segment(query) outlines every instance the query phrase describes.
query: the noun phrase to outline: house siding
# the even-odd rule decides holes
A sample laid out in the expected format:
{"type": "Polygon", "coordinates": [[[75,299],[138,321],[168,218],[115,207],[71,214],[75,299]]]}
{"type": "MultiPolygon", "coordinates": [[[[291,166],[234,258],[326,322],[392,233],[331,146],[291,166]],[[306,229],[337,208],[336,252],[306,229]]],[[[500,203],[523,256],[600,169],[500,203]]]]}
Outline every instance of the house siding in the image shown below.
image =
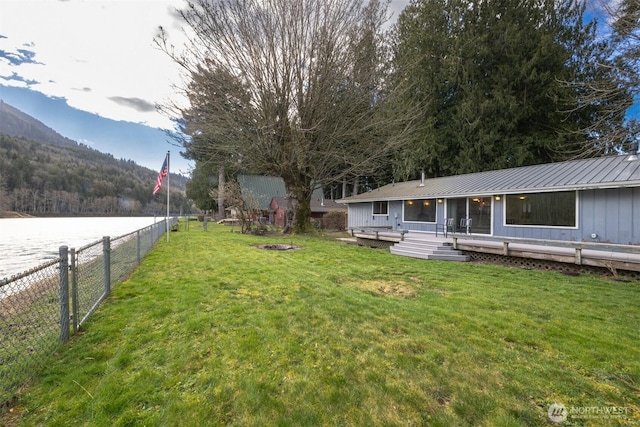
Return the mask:
{"type": "Polygon", "coordinates": [[[383,216],[379,215],[373,215],[373,208],[371,202],[355,203],[348,204],[348,224],[349,228],[368,227],[392,227],[393,230],[404,229],[418,231],[426,231],[435,232],[437,223],[443,222],[444,214],[444,203],[438,203],[436,209],[436,223],[410,222],[403,222],[403,201],[389,201],[388,210],[388,215],[383,216]]]}
{"type": "Polygon", "coordinates": [[[494,210],[494,236],[500,236],[536,239],[573,241],[592,241],[625,244],[636,244],[640,241],[637,228],[634,224],[633,212],[639,212],[640,204],[640,188],[618,188],[616,189],[578,191],[578,197],[577,228],[565,227],[531,227],[505,226],[504,221],[504,205],[503,200],[494,202],[496,206],[494,210]],[[598,236],[594,239],[590,236],[594,233],[598,236]]]}
{"type": "Polygon", "coordinates": [[[640,210],[640,187],[622,188],[603,190],[582,191],[582,204],[581,208],[583,213],[581,220],[582,240],[587,241],[592,240],[591,233],[597,234],[596,241],[611,243],[640,245],[640,221],[636,218],[640,210]]]}
{"type": "Polygon", "coordinates": [[[358,203],[348,206],[348,224],[349,228],[366,227],[391,227],[395,229],[397,228],[394,224],[394,215],[399,215],[397,211],[393,209],[394,202],[389,202],[388,215],[373,215],[373,207],[372,202],[366,202],[362,203],[358,203]]]}
{"type": "Polygon", "coordinates": [[[493,234],[495,236],[534,239],[572,241],[581,241],[580,223],[583,210],[581,204],[583,199],[582,194],[578,193],[577,223],[577,227],[543,226],[527,226],[505,225],[505,197],[502,196],[500,202],[494,199],[493,234]]]}
{"type": "MultiPolygon", "coordinates": [[[[499,201],[492,197],[492,235],[508,237],[550,240],[577,241],[593,241],[622,244],[640,244],[640,219],[636,219],[640,212],[640,187],[624,187],[620,188],[578,191],[577,216],[577,227],[505,226],[504,195],[499,201]],[[598,235],[595,239],[591,237],[592,233],[598,235]]],[[[350,228],[363,227],[377,227],[386,226],[395,229],[435,232],[435,223],[403,222],[403,201],[389,201],[388,216],[373,215],[372,202],[348,203],[349,212],[348,221],[350,228]]],[[[438,203],[436,213],[437,223],[443,223],[446,203],[438,203]]]]}

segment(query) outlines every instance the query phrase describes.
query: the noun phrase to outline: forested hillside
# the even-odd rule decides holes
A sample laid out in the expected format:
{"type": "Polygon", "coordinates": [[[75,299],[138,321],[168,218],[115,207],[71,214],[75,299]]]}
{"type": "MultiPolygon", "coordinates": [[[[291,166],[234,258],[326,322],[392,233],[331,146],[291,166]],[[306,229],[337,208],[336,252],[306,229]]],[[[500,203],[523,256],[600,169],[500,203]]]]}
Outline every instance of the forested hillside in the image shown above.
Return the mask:
{"type": "MultiPolygon", "coordinates": [[[[56,133],[40,122],[2,102],[2,129],[11,127],[14,137],[0,132],[0,211],[13,211],[38,215],[164,215],[166,211],[166,182],[162,192],[153,197],[152,192],[158,172],[138,165],[131,160],[119,160],[111,156],[78,144],[56,133]],[[19,135],[26,132],[30,137],[19,135]]],[[[171,211],[177,213],[189,213],[193,204],[184,194],[187,178],[171,173],[171,211]]]]}
{"type": "MultiPolygon", "coordinates": [[[[131,161],[118,160],[109,155],[84,147],[62,147],[0,134],[0,211],[6,210],[41,215],[163,215],[165,211],[165,190],[153,197],[152,193],[157,172],[140,166],[131,161]]],[[[187,178],[171,174],[171,212],[190,212],[191,204],[183,193],[187,178]]]]}

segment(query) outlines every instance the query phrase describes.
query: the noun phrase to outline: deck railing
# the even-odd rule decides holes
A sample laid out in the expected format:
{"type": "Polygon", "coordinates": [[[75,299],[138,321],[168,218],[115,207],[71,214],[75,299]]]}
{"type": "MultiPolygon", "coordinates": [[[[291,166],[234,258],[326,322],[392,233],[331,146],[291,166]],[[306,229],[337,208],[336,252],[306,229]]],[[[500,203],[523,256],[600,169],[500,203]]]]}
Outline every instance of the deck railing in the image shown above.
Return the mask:
{"type": "Polygon", "coordinates": [[[582,242],[490,236],[470,234],[472,235],[458,235],[452,236],[454,249],[536,259],[544,259],[554,261],[606,268],[613,271],[618,270],[640,271],[640,246],[634,245],[625,245],[595,242],[582,242]]]}

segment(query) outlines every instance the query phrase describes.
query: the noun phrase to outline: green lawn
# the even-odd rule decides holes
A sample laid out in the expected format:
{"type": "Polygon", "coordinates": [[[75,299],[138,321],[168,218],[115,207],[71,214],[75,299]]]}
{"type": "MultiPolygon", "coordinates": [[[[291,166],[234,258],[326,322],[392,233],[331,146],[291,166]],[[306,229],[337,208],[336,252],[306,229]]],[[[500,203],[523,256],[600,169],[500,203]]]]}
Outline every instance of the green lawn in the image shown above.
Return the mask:
{"type": "Polygon", "coordinates": [[[163,238],[129,280],[119,285],[79,333],[53,357],[49,365],[21,395],[3,422],[12,425],[92,426],[315,425],[549,426],[548,406],[561,402],[570,413],[563,425],[640,425],[640,282],[623,283],[593,276],[572,277],[554,273],[476,264],[417,260],[390,255],[388,251],[347,245],[325,237],[258,237],[229,232],[231,228],[210,224],[207,232],[192,224],[189,232],[172,233],[169,244],[163,238]],[[302,248],[292,251],[264,251],[254,246],[261,243],[295,244],[302,248]],[[602,414],[615,406],[617,416],[602,414]]]}

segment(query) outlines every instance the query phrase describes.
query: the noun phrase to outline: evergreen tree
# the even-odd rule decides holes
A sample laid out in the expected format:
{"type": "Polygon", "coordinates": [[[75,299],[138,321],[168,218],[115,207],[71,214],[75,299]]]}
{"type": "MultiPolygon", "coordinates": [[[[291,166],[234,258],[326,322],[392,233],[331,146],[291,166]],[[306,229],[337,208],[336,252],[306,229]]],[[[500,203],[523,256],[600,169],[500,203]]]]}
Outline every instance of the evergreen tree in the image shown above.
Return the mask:
{"type": "Polygon", "coordinates": [[[197,207],[202,210],[214,210],[218,208],[218,205],[211,195],[211,191],[218,187],[218,183],[216,177],[217,170],[205,162],[200,162],[196,161],[196,166],[192,171],[190,179],[186,185],[186,193],[187,197],[194,201],[197,207]]]}
{"type": "Polygon", "coordinates": [[[399,18],[396,28],[396,49],[394,61],[397,72],[396,80],[412,87],[398,108],[421,105],[422,115],[411,142],[394,159],[394,175],[401,180],[413,177],[423,168],[429,175],[447,175],[518,166],[561,160],[591,145],[577,130],[584,128],[599,110],[594,104],[589,110],[577,111],[578,99],[576,90],[562,82],[601,78],[585,62],[585,54],[599,54],[603,47],[595,42],[595,24],[583,24],[584,3],[571,0],[491,0],[480,2],[465,0],[414,0],[399,18]]]}
{"type": "Polygon", "coordinates": [[[9,209],[9,203],[8,194],[6,190],[5,178],[3,176],[1,172],[0,175],[0,213],[9,209]]]}

